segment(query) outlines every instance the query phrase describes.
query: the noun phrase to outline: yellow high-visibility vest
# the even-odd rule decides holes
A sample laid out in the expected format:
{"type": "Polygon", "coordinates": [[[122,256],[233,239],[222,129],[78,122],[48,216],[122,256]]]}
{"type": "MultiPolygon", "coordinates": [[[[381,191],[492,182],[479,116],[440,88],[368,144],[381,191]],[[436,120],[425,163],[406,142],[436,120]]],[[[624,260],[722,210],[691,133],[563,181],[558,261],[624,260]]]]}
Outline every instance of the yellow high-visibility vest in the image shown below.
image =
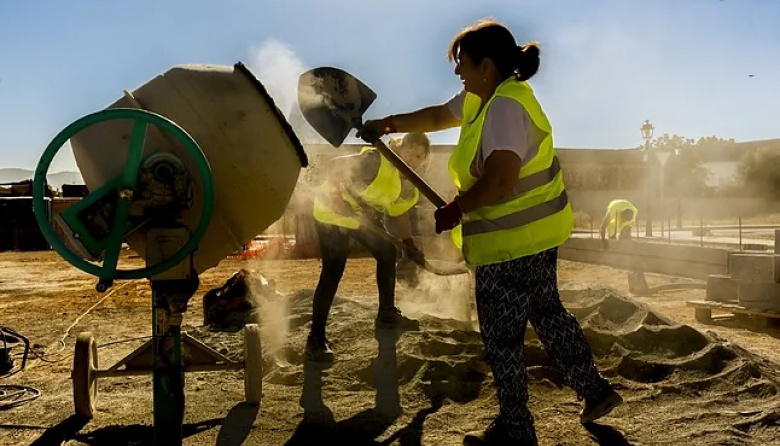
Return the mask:
{"type": "MultiPolygon", "coordinates": [[[[410,210],[419,201],[419,191],[415,187],[411,197],[403,197],[400,173],[385,157],[381,156],[380,166],[376,176],[368,186],[358,193],[360,201],[387,215],[394,217],[401,215],[410,210]]],[[[359,202],[349,193],[343,190],[339,192],[342,197],[350,206],[351,211],[346,215],[339,214],[331,206],[330,196],[337,186],[325,181],[315,196],[313,214],[314,218],[319,222],[343,227],[350,229],[359,229],[362,215],[362,209],[359,202]]],[[[361,153],[376,150],[372,147],[363,147],[361,153]]]]}
{"type": "Polygon", "coordinates": [[[636,223],[637,209],[630,201],[623,199],[617,199],[610,202],[607,209],[609,217],[609,221],[607,229],[609,238],[612,238],[621,233],[627,227],[632,226],[636,223]],[[621,213],[628,209],[633,210],[633,217],[629,220],[623,220],[621,213]]]}
{"type": "Polygon", "coordinates": [[[553,145],[551,125],[527,82],[520,82],[510,78],[499,85],[494,94],[482,108],[479,96],[467,92],[464,100],[462,125],[458,143],[450,158],[448,166],[451,177],[460,194],[468,190],[478,181],[471,173],[471,166],[479,149],[486,113],[495,97],[506,97],[514,99],[525,109],[531,120],[543,132],[543,138],[535,156],[522,166],[512,196],[500,203],[479,208],[463,216],[462,224],[453,231],[453,240],[462,250],[466,262],[476,266],[498,263],[538,253],[559,246],[570,237],[574,222],[572,210],[564,187],[563,176],[553,145]]]}

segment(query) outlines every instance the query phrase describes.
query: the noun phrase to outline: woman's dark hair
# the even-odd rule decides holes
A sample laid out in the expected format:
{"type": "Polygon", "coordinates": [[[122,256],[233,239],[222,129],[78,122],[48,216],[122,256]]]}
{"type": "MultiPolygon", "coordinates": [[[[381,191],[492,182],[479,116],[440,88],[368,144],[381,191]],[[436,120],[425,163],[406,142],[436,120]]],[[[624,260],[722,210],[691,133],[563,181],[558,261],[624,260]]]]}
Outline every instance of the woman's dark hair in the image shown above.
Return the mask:
{"type": "Polygon", "coordinates": [[[450,44],[448,52],[449,61],[458,61],[460,53],[466,53],[477,64],[481,63],[484,58],[490,58],[496,66],[503,80],[513,75],[521,82],[530,79],[538,70],[540,62],[540,50],[538,42],[530,42],[523,46],[518,46],[511,32],[503,25],[493,19],[483,19],[464,29],[457,34],[450,44]]]}

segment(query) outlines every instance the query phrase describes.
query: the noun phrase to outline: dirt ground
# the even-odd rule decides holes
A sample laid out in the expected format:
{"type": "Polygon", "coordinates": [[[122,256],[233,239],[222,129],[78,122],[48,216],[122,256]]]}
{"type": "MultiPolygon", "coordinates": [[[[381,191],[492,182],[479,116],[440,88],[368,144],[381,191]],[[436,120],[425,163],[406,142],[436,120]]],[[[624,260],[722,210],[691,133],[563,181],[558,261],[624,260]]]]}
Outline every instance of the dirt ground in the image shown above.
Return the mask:
{"type": "MultiPolygon", "coordinates": [[[[482,349],[470,302],[469,278],[461,276],[449,280],[427,276],[417,289],[398,288],[398,303],[405,313],[421,320],[421,331],[401,334],[374,333],[373,320],[376,309],[373,259],[350,259],[327,328],[337,361],[326,371],[305,363],[302,353],[309,322],[311,296],[319,274],[318,260],[244,261],[229,259],[201,276],[201,284],[185,316],[183,330],[231,357],[241,357],[242,333],[212,333],[203,325],[201,298],[206,291],[223,283],[233,271],[245,267],[270,279],[278,294],[262,296],[261,319],[265,360],[262,404],[258,408],[243,403],[243,371],[186,374],[186,407],[184,431],[186,445],[460,445],[463,433],[487,426],[497,408],[491,374],[481,358],[482,349]]],[[[707,326],[696,323],[685,301],[704,299],[704,290],[671,291],[651,296],[629,296],[625,270],[561,261],[559,278],[564,303],[582,323],[600,368],[626,400],[626,404],[587,430],[577,422],[581,404],[547,357],[531,329],[527,336],[527,360],[532,408],[541,445],[779,445],[780,397],[780,330],[768,327],[757,332],[747,321],[724,317],[707,326]]],[[[0,413],[0,445],[139,445],[152,443],[151,380],[148,376],[99,379],[96,417],[88,421],[74,417],[69,377],[75,336],[80,331],[91,331],[99,345],[132,339],[99,348],[100,367],[105,369],[142,344],[151,331],[151,292],[147,280],[118,282],[109,296],[82,318],[83,313],[107,295],[94,292],[96,279],[71,267],[54,252],[0,253],[0,325],[10,327],[30,338],[47,361],[32,358],[24,371],[0,380],[0,384],[32,385],[42,393],[40,399],[0,413]]],[[[647,276],[651,286],[671,282],[671,277],[647,276]]],[[[141,266],[141,261],[126,253],[123,264],[141,266]]]]}

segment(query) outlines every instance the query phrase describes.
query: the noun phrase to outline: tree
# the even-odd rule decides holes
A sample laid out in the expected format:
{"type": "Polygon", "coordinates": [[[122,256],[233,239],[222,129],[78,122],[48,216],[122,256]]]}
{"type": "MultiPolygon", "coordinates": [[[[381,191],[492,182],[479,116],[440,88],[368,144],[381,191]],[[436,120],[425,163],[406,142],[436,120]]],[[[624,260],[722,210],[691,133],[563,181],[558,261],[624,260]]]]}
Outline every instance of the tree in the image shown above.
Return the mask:
{"type": "Polygon", "coordinates": [[[698,141],[678,135],[670,135],[668,133],[650,142],[650,153],[667,153],[669,157],[664,167],[664,189],[667,195],[671,195],[674,190],[674,195],[699,196],[706,194],[709,190],[706,184],[707,172],[701,165],[700,152],[707,149],[713,145],[715,141],[709,138],[703,138],[698,141]]]}
{"type": "Polygon", "coordinates": [[[780,170],[777,169],[780,164],[780,151],[777,147],[763,146],[755,149],[744,154],[740,161],[738,172],[748,190],[754,194],[764,196],[776,200],[780,199],[780,170]]]}

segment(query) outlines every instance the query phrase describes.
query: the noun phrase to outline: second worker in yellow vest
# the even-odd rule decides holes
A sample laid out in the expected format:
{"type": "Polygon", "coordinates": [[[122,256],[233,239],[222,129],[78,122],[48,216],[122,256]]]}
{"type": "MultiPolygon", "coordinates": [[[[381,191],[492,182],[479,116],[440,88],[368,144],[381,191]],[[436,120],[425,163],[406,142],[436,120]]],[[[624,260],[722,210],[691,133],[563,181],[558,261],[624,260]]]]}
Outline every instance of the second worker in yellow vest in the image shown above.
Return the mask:
{"type": "Polygon", "coordinates": [[[573,217],[552,140],[552,128],[527,80],[536,73],[540,61],[538,44],[518,46],[509,30],[494,20],[482,20],[458,33],[450,44],[449,55],[456,62],[455,73],[463,83],[463,90],[447,103],[367,122],[361,133],[391,133],[397,131],[434,131],[460,126],[460,138],[447,166],[459,196],[435,211],[436,233],[454,229],[453,239],[461,246],[464,259],[476,268],[476,304],[486,359],[493,372],[499,403],[499,416],[485,431],[466,435],[463,443],[468,446],[509,445],[537,445],[532,416],[527,406],[528,397],[524,353],[524,332],[529,321],[569,384],[585,401],[580,422],[588,423],[605,415],[623,401],[596,369],[588,343],[578,322],[562,305],[557,287],[557,247],[569,238],[573,224],[573,217]]]}
{"type": "Polygon", "coordinates": [[[631,240],[631,230],[635,225],[637,214],[637,209],[630,201],[623,199],[617,199],[611,201],[608,206],[600,228],[600,238],[604,249],[608,249],[607,239],[631,240]]]}
{"type": "MultiPolygon", "coordinates": [[[[379,307],[376,321],[377,327],[396,328],[411,330],[419,330],[419,322],[404,317],[395,305],[396,264],[398,257],[397,247],[377,231],[385,231],[385,226],[407,245],[414,248],[408,212],[419,200],[419,191],[384,157],[377,150],[365,146],[359,154],[337,157],[331,160],[327,166],[326,179],[316,192],[313,211],[319,242],[322,265],[319,281],[313,297],[312,322],[306,346],[306,358],[320,363],[332,361],[333,355],[325,334],[326,321],[343,273],[353,240],[364,246],[378,262],[376,276],[379,298],[379,307]]],[[[430,141],[424,133],[409,133],[400,140],[392,140],[390,146],[412,169],[418,169],[427,159],[430,149],[430,141]]],[[[413,249],[409,251],[421,254],[419,250],[413,249]]]]}

